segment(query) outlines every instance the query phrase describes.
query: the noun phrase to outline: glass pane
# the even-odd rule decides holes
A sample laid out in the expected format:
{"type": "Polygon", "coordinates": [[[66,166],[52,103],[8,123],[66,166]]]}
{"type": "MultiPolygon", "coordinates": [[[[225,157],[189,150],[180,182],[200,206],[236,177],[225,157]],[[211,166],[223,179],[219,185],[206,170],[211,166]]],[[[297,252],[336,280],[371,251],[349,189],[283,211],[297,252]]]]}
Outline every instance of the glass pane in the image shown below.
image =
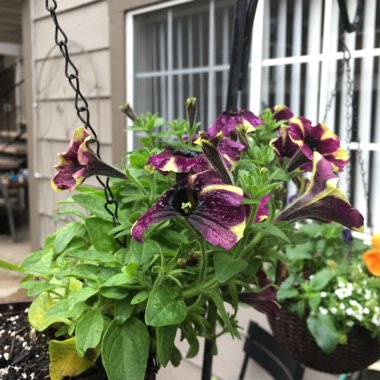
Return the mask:
{"type": "Polygon", "coordinates": [[[135,22],[134,45],[135,49],[134,53],[136,73],[167,70],[167,11],[157,11],[155,12],[139,15],[134,18],[135,22]]]}
{"type": "Polygon", "coordinates": [[[225,64],[229,64],[230,60],[231,51],[232,45],[231,47],[233,33],[234,21],[235,1],[223,1],[217,2],[215,12],[215,63],[218,65],[225,64]]]}
{"type": "Polygon", "coordinates": [[[314,54],[321,52],[321,44],[323,28],[323,17],[324,1],[320,0],[270,0],[265,2],[266,7],[265,12],[265,31],[263,55],[265,59],[304,55],[313,53],[314,54]]]}
{"type": "Polygon", "coordinates": [[[196,96],[197,100],[197,119],[207,124],[207,115],[208,93],[208,74],[206,73],[197,74],[175,75],[174,78],[174,88],[172,101],[174,102],[175,117],[185,118],[185,102],[188,97],[196,96]]]}
{"type": "Polygon", "coordinates": [[[207,66],[209,61],[209,2],[201,1],[194,2],[173,8],[173,68],[176,69],[198,67],[207,66]]]}
{"type": "Polygon", "coordinates": [[[162,77],[142,78],[135,80],[135,96],[134,107],[137,114],[149,112],[154,113],[159,113],[163,117],[167,117],[167,111],[168,113],[167,104],[167,77],[161,76],[162,77]]]}

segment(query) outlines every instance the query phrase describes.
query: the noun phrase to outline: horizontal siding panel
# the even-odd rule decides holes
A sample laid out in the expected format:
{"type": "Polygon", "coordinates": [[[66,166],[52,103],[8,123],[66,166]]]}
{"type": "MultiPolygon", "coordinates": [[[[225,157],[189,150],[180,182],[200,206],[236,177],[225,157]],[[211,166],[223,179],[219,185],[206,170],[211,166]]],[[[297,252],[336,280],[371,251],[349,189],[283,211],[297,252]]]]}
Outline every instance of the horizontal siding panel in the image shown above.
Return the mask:
{"type": "MultiPolygon", "coordinates": [[[[98,51],[91,53],[73,57],[73,61],[79,72],[80,86],[82,94],[86,97],[110,96],[110,57],[108,49],[107,51],[98,51]]],[[[42,100],[68,98],[72,98],[74,93],[65,76],[65,63],[63,58],[59,59],[54,59],[46,61],[40,61],[36,63],[36,71],[37,75],[36,82],[37,101],[42,100]]]]}
{"type": "MultiPolygon", "coordinates": [[[[45,138],[51,140],[66,140],[66,142],[70,139],[74,130],[83,124],[78,119],[73,100],[69,99],[63,101],[50,103],[42,102],[38,102],[37,114],[38,134],[39,138],[45,138]]],[[[90,121],[102,144],[111,144],[111,127],[110,123],[111,115],[111,105],[109,99],[89,100],[90,121]]]]}
{"type": "MultiPolygon", "coordinates": [[[[58,11],[59,12],[63,11],[67,11],[73,8],[77,8],[78,6],[82,6],[87,4],[89,7],[92,3],[96,3],[100,0],[63,0],[65,1],[58,2],[57,12],[58,11]]],[[[45,5],[45,1],[38,1],[33,3],[35,3],[34,17],[37,19],[45,16],[49,13],[46,10],[45,5]]]]}
{"type": "MultiPolygon", "coordinates": [[[[77,45],[87,50],[91,50],[103,47],[109,47],[109,27],[108,6],[106,1],[91,4],[87,7],[65,13],[58,16],[59,23],[69,39],[69,49],[73,51],[78,50],[77,45]]],[[[35,59],[45,58],[47,54],[54,44],[55,28],[51,18],[47,18],[35,21],[35,59]]],[[[65,2],[58,2],[60,4],[65,2]]]]}

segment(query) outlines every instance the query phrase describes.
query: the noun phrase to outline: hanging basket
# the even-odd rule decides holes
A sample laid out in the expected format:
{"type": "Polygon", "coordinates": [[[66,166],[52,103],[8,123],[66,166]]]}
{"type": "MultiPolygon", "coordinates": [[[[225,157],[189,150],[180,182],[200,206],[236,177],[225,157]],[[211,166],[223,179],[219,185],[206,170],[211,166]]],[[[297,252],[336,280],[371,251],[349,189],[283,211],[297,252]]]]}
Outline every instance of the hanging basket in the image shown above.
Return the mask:
{"type": "Polygon", "coordinates": [[[306,320],[300,318],[295,314],[288,311],[285,304],[280,312],[280,319],[268,318],[273,334],[277,340],[297,361],[306,366],[319,371],[336,374],[345,373],[349,373],[364,369],[375,362],[380,359],[380,341],[371,338],[370,333],[362,327],[354,326],[348,336],[348,342],[344,345],[338,345],[334,352],[327,354],[322,351],[317,344],[307,328],[306,320]]]}

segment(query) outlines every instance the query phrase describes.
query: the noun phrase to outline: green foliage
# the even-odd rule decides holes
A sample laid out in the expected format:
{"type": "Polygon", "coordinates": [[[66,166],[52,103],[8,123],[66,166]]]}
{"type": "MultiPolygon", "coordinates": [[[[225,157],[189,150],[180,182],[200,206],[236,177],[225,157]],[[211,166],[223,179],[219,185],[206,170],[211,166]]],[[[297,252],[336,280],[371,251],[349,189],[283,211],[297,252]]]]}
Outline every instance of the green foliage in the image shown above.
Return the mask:
{"type": "Polygon", "coordinates": [[[331,353],[336,347],[338,343],[343,344],[347,341],[347,336],[354,325],[359,325],[370,331],[373,337],[380,338],[378,326],[380,325],[380,309],[378,305],[378,292],[380,288],[380,278],[372,277],[366,269],[362,257],[364,252],[370,248],[360,239],[345,240],[343,234],[343,227],[335,223],[323,224],[314,222],[301,225],[295,237],[293,245],[287,247],[286,254],[289,264],[289,271],[291,275],[282,283],[277,295],[280,301],[286,301],[288,309],[307,319],[307,326],[320,348],[327,353],[331,353]]]}
{"type": "MultiPolygon", "coordinates": [[[[144,379],[148,356],[157,357],[160,366],[166,366],[170,362],[175,366],[179,365],[183,356],[175,344],[176,337],[187,341],[189,347],[186,356],[193,357],[199,353],[201,338],[216,339],[215,324],[221,325],[220,334],[227,333],[239,337],[239,328],[236,319],[240,292],[259,292],[265,286],[259,281],[258,270],[265,269],[273,277],[278,261],[284,261],[286,252],[291,268],[306,270],[312,268],[317,272],[307,285],[297,271],[283,283],[277,295],[280,300],[295,301],[292,307],[300,315],[306,310],[317,311],[325,299],[319,293],[332,284],[344,269],[342,265],[327,265],[317,260],[322,254],[332,259],[337,242],[331,225],[327,228],[307,224],[299,233],[291,224],[276,221],[277,215],[284,207],[286,196],[286,184],[293,174],[287,173],[285,163],[280,163],[270,142],[277,136],[279,124],[268,110],[262,116],[265,123],[251,133],[239,132],[239,137],[246,147],[236,162],[228,162],[233,184],[243,190],[246,220],[238,226],[239,240],[230,251],[214,246],[193,228],[182,214],[172,220],[164,220],[149,227],[141,244],[131,237],[131,226],[167,191],[175,185],[179,176],[174,173],[164,175],[147,164],[149,157],[161,153],[163,147],[193,151],[193,155],[203,150],[192,143],[201,123],[179,119],[166,122],[156,114],[143,114],[135,120],[131,129],[139,132],[141,148],[125,154],[125,180],[110,180],[110,188],[118,206],[118,224],[105,207],[104,193],[100,189],[82,185],[77,187],[78,192],[60,203],[59,213],[71,221],[46,238],[43,248],[29,255],[19,266],[0,261],[0,267],[25,273],[21,286],[27,290],[30,296],[37,296],[30,307],[29,321],[40,332],[50,327],[65,344],[53,343],[54,351],[61,349],[81,368],[88,367],[87,356],[101,353],[101,358],[110,380],[129,379],[144,379]],[[310,237],[319,237],[315,243],[310,237]],[[268,203],[263,203],[264,196],[268,203]]],[[[329,349],[333,346],[318,318],[311,315],[310,324],[325,346],[329,349]]],[[[68,371],[67,360],[61,362],[55,351],[56,367],[61,365],[68,371]]],[[[352,245],[354,250],[362,249],[356,241],[352,245]]]]}

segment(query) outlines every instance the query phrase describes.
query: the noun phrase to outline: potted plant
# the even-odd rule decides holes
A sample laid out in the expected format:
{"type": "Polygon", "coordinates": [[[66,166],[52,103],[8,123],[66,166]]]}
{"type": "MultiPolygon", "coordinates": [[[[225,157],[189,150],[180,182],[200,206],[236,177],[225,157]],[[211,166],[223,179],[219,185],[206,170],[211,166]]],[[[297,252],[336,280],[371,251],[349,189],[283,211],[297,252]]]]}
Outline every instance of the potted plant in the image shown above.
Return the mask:
{"type": "Polygon", "coordinates": [[[137,117],[128,103],[120,109],[133,121],[132,129],[139,132],[141,148],[126,153],[124,167],[116,168],[106,164],[92,148],[98,141],[83,126],[74,131],[68,150],[62,153],[52,185],[55,190],[78,190],[75,194],[60,203],[59,213],[74,218],[47,238],[42,249],[32,253],[17,267],[1,262],[2,267],[23,272],[25,276],[20,285],[34,298],[28,313],[30,325],[38,332],[46,332],[49,339],[50,377],[55,380],[78,375],[93,365],[104,366],[108,379],[153,379],[159,368],[168,364],[179,365],[183,356],[192,357],[199,351],[200,338],[207,338],[215,350],[217,336],[226,333],[239,337],[239,329],[236,317],[239,302],[244,302],[272,316],[278,316],[279,308],[276,299],[276,286],[267,274],[277,270],[280,277],[286,246],[294,240],[294,221],[307,218],[338,221],[348,227],[361,230],[364,219],[336,187],[336,168],[343,167],[348,158],[335,135],[323,125],[312,126],[306,118],[295,118],[286,106],[278,106],[264,111],[259,117],[247,110],[232,110],[222,113],[206,131],[199,131],[200,123],[196,121],[196,100],[192,98],[186,101],[187,120],[174,120],[166,123],[157,115],[148,113],[137,117]],[[292,179],[301,184],[302,194],[288,206],[284,206],[285,185],[292,179]],[[105,176],[106,201],[102,189],[82,184],[88,177],[94,176],[105,176]],[[344,215],[333,210],[322,215],[320,205],[332,206],[337,202],[344,215]],[[176,346],[176,338],[188,341],[188,351],[182,354],[176,346]],[[311,181],[306,185],[304,173],[312,169],[311,181]],[[232,312],[226,311],[225,301],[232,305],[232,312]],[[296,157],[289,160],[290,151],[296,157]]]}
{"type": "Polygon", "coordinates": [[[337,224],[310,223],[301,225],[297,234],[304,242],[287,247],[286,255],[288,259],[290,275],[281,285],[277,295],[280,302],[284,305],[280,321],[270,320],[276,337],[299,361],[315,369],[336,373],[351,372],[365,368],[380,358],[380,309],[379,304],[380,274],[378,270],[380,261],[379,235],[373,237],[373,250],[360,239],[353,237],[350,231],[337,224]]]}

